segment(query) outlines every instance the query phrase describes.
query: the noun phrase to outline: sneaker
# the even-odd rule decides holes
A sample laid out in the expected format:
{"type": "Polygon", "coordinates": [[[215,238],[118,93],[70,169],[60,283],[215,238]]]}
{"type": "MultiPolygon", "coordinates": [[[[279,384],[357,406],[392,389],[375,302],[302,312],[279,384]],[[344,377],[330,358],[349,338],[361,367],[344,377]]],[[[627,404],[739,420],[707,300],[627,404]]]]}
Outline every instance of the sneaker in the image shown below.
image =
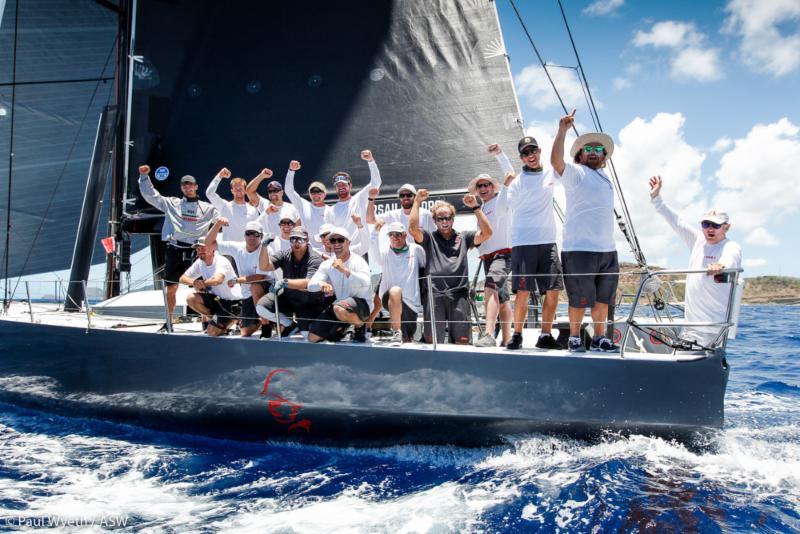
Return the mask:
{"type": "Polygon", "coordinates": [[[292,322],[290,325],[283,327],[281,334],[281,337],[288,337],[292,335],[297,328],[298,326],[296,322],[292,322]]]}
{"type": "Polygon", "coordinates": [[[475,344],[476,347],[496,347],[497,343],[494,337],[487,333],[485,334],[476,341],[475,344]]]}
{"type": "Polygon", "coordinates": [[[517,350],[522,348],[523,338],[522,333],[517,333],[515,332],[512,336],[511,341],[506,345],[506,349],[511,350],[517,350]]]}
{"type": "Polygon", "coordinates": [[[551,334],[541,334],[539,337],[535,346],[537,348],[545,350],[559,350],[563,348],[555,339],[551,334]]]}
{"type": "Polygon", "coordinates": [[[260,339],[264,339],[271,338],[272,336],[272,325],[270,324],[265,324],[261,326],[261,330],[260,339]]]}
{"type": "Polygon", "coordinates": [[[593,338],[590,347],[590,351],[601,352],[614,353],[619,352],[619,347],[606,337],[602,336],[598,336],[593,338]]]}
{"type": "Polygon", "coordinates": [[[365,343],[367,341],[366,332],[366,325],[362,325],[362,326],[354,329],[352,338],[353,342],[361,343],[365,343]]]}
{"type": "Polygon", "coordinates": [[[570,336],[568,342],[568,348],[569,352],[586,352],[586,348],[582,341],[581,337],[570,336]]]}
{"type": "Polygon", "coordinates": [[[403,341],[402,331],[398,330],[393,330],[391,338],[390,337],[389,342],[391,345],[398,346],[402,345],[403,341]]]}

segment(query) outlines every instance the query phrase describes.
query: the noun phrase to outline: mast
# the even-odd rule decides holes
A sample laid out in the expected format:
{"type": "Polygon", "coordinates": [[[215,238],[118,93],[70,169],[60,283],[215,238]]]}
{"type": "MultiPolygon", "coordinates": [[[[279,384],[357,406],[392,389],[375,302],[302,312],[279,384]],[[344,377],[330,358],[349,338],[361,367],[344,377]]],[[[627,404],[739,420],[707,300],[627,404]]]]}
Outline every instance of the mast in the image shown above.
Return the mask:
{"type": "Polygon", "coordinates": [[[10,117],[10,139],[8,163],[8,171],[6,231],[4,266],[4,276],[5,282],[4,286],[3,309],[7,310],[10,303],[9,298],[9,271],[11,223],[12,180],[13,173],[14,137],[14,119],[16,90],[17,56],[18,26],[19,28],[19,0],[15,1],[15,9],[14,34],[12,60],[12,91],[10,117]]]}

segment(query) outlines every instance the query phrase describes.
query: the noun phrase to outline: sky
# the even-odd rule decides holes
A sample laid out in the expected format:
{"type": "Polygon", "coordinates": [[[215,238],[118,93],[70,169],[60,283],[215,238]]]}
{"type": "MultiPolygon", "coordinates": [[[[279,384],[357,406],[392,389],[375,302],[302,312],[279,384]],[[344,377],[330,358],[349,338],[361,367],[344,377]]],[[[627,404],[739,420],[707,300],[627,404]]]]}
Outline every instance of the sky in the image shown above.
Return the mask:
{"type": "MultiPolygon", "coordinates": [[[[647,181],[651,175],[663,176],[662,197],[689,221],[696,220],[710,207],[729,212],[731,219],[730,237],[742,246],[745,276],[776,275],[800,276],[796,235],[800,227],[800,184],[793,165],[800,161],[800,0],[671,1],[663,2],[620,0],[562,1],[603,129],[615,139],[614,161],[640,242],[649,263],[676,268],[687,266],[689,251],[650,206],[647,181]]],[[[497,0],[496,5],[527,134],[535,136],[548,155],[562,110],[509,0],[497,0]]],[[[576,108],[576,123],[581,134],[594,129],[575,69],[577,64],[556,0],[514,0],[522,18],[550,72],[568,109],[576,108]]],[[[621,253],[628,249],[620,234],[618,247],[621,253]]]]}

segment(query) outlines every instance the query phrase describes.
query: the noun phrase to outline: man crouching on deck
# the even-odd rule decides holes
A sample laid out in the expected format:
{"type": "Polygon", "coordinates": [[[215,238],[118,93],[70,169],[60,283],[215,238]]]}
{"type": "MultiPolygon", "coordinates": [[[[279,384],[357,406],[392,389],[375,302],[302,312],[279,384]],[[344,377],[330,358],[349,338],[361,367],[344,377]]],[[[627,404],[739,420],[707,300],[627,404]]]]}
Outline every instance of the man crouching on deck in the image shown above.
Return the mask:
{"type": "Polygon", "coordinates": [[[309,326],[309,342],[336,341],[341,339],[348,325],[353,325],[356,329],[352,340],[365,343],[365,322],[369,316],[373,305],[370,268],[363,258],[350,252],[350,237],[346,229],[336,226],[327,236],[336,257],[324,261],[308,283],[308,291],[313,292],[321,291],[327,295],[333,294],[336,300],[321,313],[309,326]]]}
{"type": "Polygon", "coordinates": [[[206,333],[211,336],[225,335],[229,326],[236,322],[239,315],[242,295],[240,286],[235,284],[231,287],[228,282],[237,280],[236,274],[228,259],[217,253],[215,243],[206,243],[206,237],[201,237],[195,245],[198,258],[180,278],[180,283],[195,287],[196,292],[187,297],[187,304],[194,310],[201,314],[207,323],[206,333]]]}

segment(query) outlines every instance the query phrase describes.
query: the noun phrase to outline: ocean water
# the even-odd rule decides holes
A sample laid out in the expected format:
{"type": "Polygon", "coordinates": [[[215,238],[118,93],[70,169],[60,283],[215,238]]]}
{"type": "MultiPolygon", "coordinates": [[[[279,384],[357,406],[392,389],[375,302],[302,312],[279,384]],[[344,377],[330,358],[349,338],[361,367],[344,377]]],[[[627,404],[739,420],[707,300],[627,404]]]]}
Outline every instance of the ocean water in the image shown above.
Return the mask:
{"type": "Polygon", "coordinates": [[[738,339],[729,342],[730,381],[726,401],[726,427],[699,450],[648,436],[612,437],[593,443],[535,435],[512,437],[506,445],[489,448],[409,446],[363,449],[241,443],[178,435],[94,420],[60,417],[0,403],[0,531],[44,527],[73,532],[99,532],[109,528],[154,532],[598,532],[609,531],[800,532],[800,328],[800,307],[748,306],[743,309],[738,339]]]}

